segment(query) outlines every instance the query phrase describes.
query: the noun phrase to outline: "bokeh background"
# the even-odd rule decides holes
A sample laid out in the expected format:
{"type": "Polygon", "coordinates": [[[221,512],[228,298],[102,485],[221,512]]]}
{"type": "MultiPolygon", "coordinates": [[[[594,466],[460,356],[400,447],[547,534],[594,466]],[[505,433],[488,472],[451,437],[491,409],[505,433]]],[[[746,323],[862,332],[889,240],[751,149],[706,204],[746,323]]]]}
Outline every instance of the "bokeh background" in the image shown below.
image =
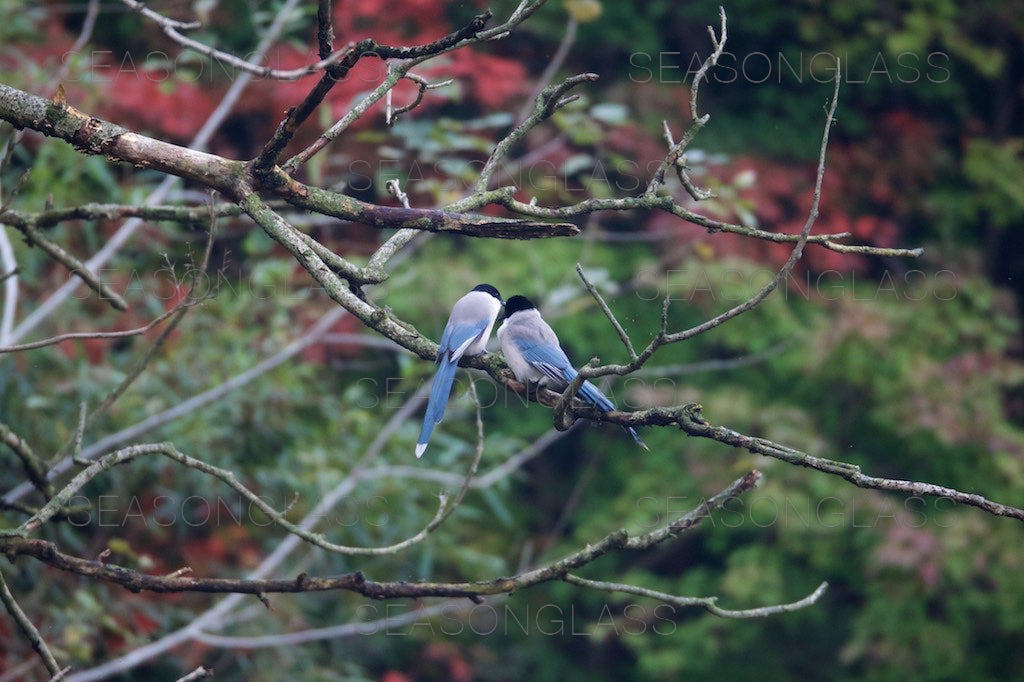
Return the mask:
{"type": "MultiPolygon", "coordinates": [[[[710,421],[863,467],[867,473],[939,483],[1019,506],[1024,500],[1024,370],[1020,329],[1024,248],[1024,7],[1020,2],[774,3],[729,2],[727,53],[701,90],[701,111],[712,116],[687,155],[695,180],[718,194],[694,210],[767,230],[798,232],[806,218],[835,56],[845,72],[815,233],[849,231],[856,243],[925,248],[917,260],[841,255],[812,246],[784,288],[756,310],[693,340],[663,349],[642,373],[606,386],[626,409],[700,401],[710,421]]],[[[926,498],[902,499],[661,428],[643,431],[651,453],[640,452],[615,428],[588,425],[556,438],[550,411],[506,395],[481,377],[487,471],[546,437],[542,453],[486,490],[474,490],[442,528],[408,552],[384,558],[345,558],[303,549],[281,571],[323,574],[360,569],[376,579],[488,580],[561,555],[622,526],[639,532],[693,507],[754,466],[766,482],[691,532],[648,553],[607,555],[583,573],[744,608],[799,599],[825,579],[831,586],[817,606],[765,619],[729,621],[643,599],[546,584],[469,611],[290,646],[189,644],[118,679],[175,679],[202,662],[224,679],[385,680],[951,679],[1024,680],[1024,537],[1019,523],[926,498]]],[[[584,97],[529,134],[496,178],[549,205],[638,192],[665,151],[663,119],[677,138],[689,123],[689,88],[719,11],[713,2],[553,0],[509,39],[430,62],[421,74],[457,80],[389,129],[379,107],[304,169],[304,180],[391,204],[384,182],[398,177],[415,206],[444,205],[465,193],[494,143],[516,121],[563,41],[569,51],[555,78],[591,70],[602,79],[577,90],[584,97]]],[[[574,273],[581,262],[638,345],[658,329],[661,295],[671,293],[670,327],[689,327],[754,294],[788,255],[789,247],[705,230],[660,213],[592,214],[581,238],[509,243],[442,236],[418,239],[373,297],[436,339],[453,301],[481,280],[537,299],[574,360],[624,361],[621,343],[574,273]]],[[[135,438],[173,441],[185,452],[226,468],[297,519],[347,474],[385,424],[430,379],[432,365],[371,340],[349,315],[326,336],[244,387],[135,438]]],[[[0,0],[0,81],[43,95],[63,63],[68,102],[144,133],[187,144],[238,74],[178,47],[137,14],[106,0],[89,46],[71,54],[86,4],[0,0]]],[[[279,351],[334,307],[284,251],[246,221],[224,220],[214,247],[216,295],[188,315],[147,371],[85,439],[86,446],[226,382],[279,351]]],[[[82,514],[47,533],[68,550],[161,574],[188,565],[199,576],[245,575],[281,541],[282,534],[221,486],[189,470],[154,460],[114,470],[86,488],[82,514]]],[[[65,576],[22,559],[10,580],[53,648],[79,670],[111,659],[186,624],[212,602],[204,596],[138,594],[65,576]]],[[[80,341],[0,358],[0,416],[40,453],[55,452],[73,432],[80,401],[97,404],[137,361],[156,332],[142,339],[80,341]]],[[[206,235],[201,227],[148,222],[102,274],[134,307],[125,315],[82,293],[33,333],[134,328],[175,304],[206,235]]],[[[162,178],[29,134],[2,180],[8,189],[30,168],[13,206],[25,210],[90,202],[139,203],[162,178]]],[[[344,544],[387,545],[417,532],[436,510],[438,481],[384,477],[359,483],[322,528],[344,544]]],[[[337,37],[407,45],[429,41],[462,25],[486,2],[364,0],[336,2],[337,37]]],[[[272,635],[408,613],[425,604],[372,603],[344,594],[272,597],[273,611],[258,605],[219,633],[240,636],[272,635]]],[[[475,448],[474,410],[463,379],[423,461],[411,458],[420,413],[400,423],[376,462],[463,473],[475,448]]],[[[212,152],[248,159],[313,83],[255,80],[211,141],[212,152]]],[[[280,3],[263,0],[152,2],[161,13],[205,21],[193,37],[243,55],[251,51],[280,3]]],[[[67,278],[66,272],[10,233],[20,267],[19,320],[67,278]]],[[[307,143],[382,77],[382,65],[363,60],[299,137],[307,143]]],[[[314,60],[315,2],[309,2],[267,57],[271,67],[294,68],[314,60]]],[[[387,236],[369,228],[309,217],[303,225],[337,252],[359,261],[387,236]]],[[[49,234],[77,254],[93,254],[119,226],[103,220],[60,224],[49,234]]],[[[0,617],[0,669],[11,669],[34,655],[0,617]]],[[[22,479],[8,452],[0,476],[4,492],[22,479]]],[[[206,195],[179,184],[174,200],[202,204],[206,195]]],[[[499,0],[488,5],[502,18],[515,3],[499,0]]]]}

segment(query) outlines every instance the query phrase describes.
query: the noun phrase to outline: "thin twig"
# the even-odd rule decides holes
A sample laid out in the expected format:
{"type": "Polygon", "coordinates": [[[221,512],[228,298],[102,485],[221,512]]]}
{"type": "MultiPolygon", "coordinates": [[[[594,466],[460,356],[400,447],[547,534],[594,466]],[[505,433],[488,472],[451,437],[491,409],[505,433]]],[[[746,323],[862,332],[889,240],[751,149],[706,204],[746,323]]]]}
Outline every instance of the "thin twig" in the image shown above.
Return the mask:
{"type": "Polygon", "coordinates": [[[317,23],[317,33],[318,53],[321,59],[328,59],[332,53],[334,49],[335,34],[333,29],[332,10],[332,0],[318,0],[317,23]]]}
{"type": "Polygon", "coordinates": [[[27,243],[31,246],[38,246],[52,258],[62,264],[73,274],[77,275],[88,286],[95,291],[102,300],[108,301],[111,306],[118,310],[123,311],[128,310],[128,305],[120,295],[115,292],[83,263],[58,245],[47,238],[31,224],[15,225],[24,235],[27,243]]]}
{"type": "Polygon", "coordinates": [[[408,104],[396,108],[392,108],[390,99],[394,89],[388,90],[388,103],[385,122],[387,126],[393,126],[401,116],[413,110],[423,101],[425,94],[428,90],[441,88],[453,83],[455,79],[447,79],[439,82],[431,83],[424,78],[415,74],[408,73],[403,76],[404,79],[412,81],[417,84],[417,93],[412,101],[408,104]]]}
{"type": "MultiPolygon", "coordinates": [[[[697,187],[687,172],[685,155],[678,155],[673,164],[677,176],[687,193],[696,201],[702,201],[717,196],[714,192],[697,187]]],[[[663,132],[670,154],[676,145],[673,139],[672,133],[667,121],[663,121],[663,132]]]]}
{"type": "Polygon", "coordinates": [[[65,59],[63,59],[60,68],[48,84],[46,90],[52,91],[60,85],[67,78],[74,63],[74,60],[66,58],[71,55],[79,55],[88,43],[92,36],[100,9],[99,0],[89,0],[79,35],[70,49],[64,53],[65,59]]]}
{"type": "Polygon", "coordinates": [[[596,81],[600,77],[593,73],[584,73],[567,78],[559,84],[545,87],[536,98],[532,113],[497,144],[479,174],[472,193],[477,194],[486,192],[491,178],[501,161],[515,145],[525,136],[528,131],[548,118],[559,108],[568,103],[569,99],[562,97],[567,91],[583,83],[596,81]]]}
{"type": "Polygon", "coordinates": [[[193,682],[197,680],[208,678],[214,676],[214,669],[207,669],[202,666],[200,666],[188,674],[178,679],[176,682],[193,682]]]}
{"type": "Polygon", "coordinates": [[[719,617],[735,619],[760,618],[801,609],[814,604],[824,593],[828,585],[827,582],[822,582],[812,593],[796,602],[766,606],[742,610],[733,610],[723,609],[715,605],[719,597],[683,597],[632,585],[584,579],[572,574],[568,574],[562,579],[568,583],[597,590],[630,594],[659,600],[665,603],[684,608],[698,606],[719,617]]]}
{"type": "MultiPolygon", "coordinates": [[[[801,257],[811,230],[817,218],[826,163],[826,154],[830,132],[837,106],[840,84],[840,69],[838,61],[833,93],[828,109],[820,146],[815,185],[807,218],[797,241],[787,260],[766,285],[749,299],[702,323],[684,331],[669,333],[663,328],[639,354],[630,363],[623,365],[606,365],[594,368],[583,368],[580,373],[588,378],[612,374],[625,375],[639,368],[650,359],[660,347],[689,339],[714,328],[756,307],[777,289],[780,283],[784,281],[801,257]]],[[[667,318],[663,309],[663,321],[667,318]]]]}
{"type": "Polygon", "coordinates": [[[707,114],[703,117],[699,115],[697,106],[699,89],[708,71],[716,65],[723,52],[727,39],[727,22],[724,7],[719,6],[720,20],[720,33],[717,37],[714,30],[710,25],[707,29],[714,50],[709,57],[703,61],[694,77],[691,87],[691,96],[690,100],[691,110],[691,115],[695,121],[699,120],[705,123],[708,119],[707,114]]]}
{"type": "Polygon", "coordinates": [[[49,498],[53,493],[53,487],[48,481],[46,468],[41,459],[35,455],[33,450],[24,439],[19,436],[5,424],[0,421],[0,442],[14,452],[21,462],[23,470],[31,483],[45,498],[49,498]]]}
{"type": "MultiPolygon", "coordinates": [[[[231,112],[252,80],[253,74],[243,73],[233,81],[212,112],[189,143],[188,147],[196,152],[205,149],[210,139],[231,112]]],[[[73,279],[61,286],[30,313],[13,331],[7,342],[18,342],[56,311],[78,288],[79,280],[73,279]]],[[[105,241],[103,247],[85,264],[92,269],[99,269],[116,255],[142,224],[140,220],[132,219],[127,221],[109,238],[105,241]]],[[[256,61],[262,61],[270,47],[277,39],[286,26],[286,17],[300,4],[301,0],[285,0],[253,52],[256,61]]],[[[146,197],[145,204],[158,204],[163,201],[177,182],[179,178],[168,176],[146,197]]]]}
{"type": "Polygon", "coordinates": [[[113,332],[79,332],[67,333],[29,343],[0,347],[0,354],[38,349],[71,340],[98,339],[116,339],[142,335],[169,318],[194,304],[184,304],[181,303],[163,313],[144,326],[132,329],[113,332]]]}
{"type": "Polygon", "coordinates": [[[4,577],[4,573],[0,569],[0,598],[16,623],[19,629],[42,660],[49,673],[53,676],[61,674],[61,669],[37,629],[21,608],[10,591],[4,577]]]}
{"type": "MultiPolygon", "coordinates": [[[[562,558],[540,567],[513,576],[484,581],[456,583],[421,582],[377,582],[367,579],[361,571],[333,576],[313,577],[303,574],[291,579],[241,579],[178,577],[144,574],[128,568],[86,560],[63,553],[52,542],[9,535],[0,535],[0,550],[10,556],[28,555],[56,568],[120,585],[132,591],[266,594],[346,590],[374,598],[404,598],[440,596],[478,598],[489,595],[504,594],[562,578],[571,571],[586,565],[611,552],[624,549],[643,550],[651,548],[684,530],[695,527],[722,503],[753,488],[761,477],[755,470],[736,480],[720,493],[666,526],[671,532],[654,532],[633,538],[623,528],[562,558]]],[[[169,454],[174,447],[167,444],[132,447],[134,457],[146,452],[169,454]]]]}
{"type": "Polygon", "coordinates": [[[599,292],[586,276],[581,264],[577,262],[576,267],[576,271],[587,290],[594,298],[603,312],[609,320],[628,352],[631,360],[636,359],[637,355],[630,339],[628,335],[622,327],[599,292]]]}
{"type": "Polygon", "coordinates": [[[533,110],[534,102],[551,82],[564,63],[576,39],[578,24],[575,15],[569,11],[565,31],[558,47],[539,78],[533,92],[515,118],[515,124],[519,125],[527,119],[533,110]]]}

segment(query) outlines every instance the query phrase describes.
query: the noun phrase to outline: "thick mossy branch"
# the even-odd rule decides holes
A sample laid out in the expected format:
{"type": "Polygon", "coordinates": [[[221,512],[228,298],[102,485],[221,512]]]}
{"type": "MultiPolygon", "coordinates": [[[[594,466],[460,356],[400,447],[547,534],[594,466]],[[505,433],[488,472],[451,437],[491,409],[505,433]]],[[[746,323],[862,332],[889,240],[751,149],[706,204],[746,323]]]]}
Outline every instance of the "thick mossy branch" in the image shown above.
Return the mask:
{"type": "Polygon", "coordinates": [[[296,207],[383,229],[407,229],[457,233],[467,236],[524,239],[575,235],[579,231],[576,225],[448,212],[435,209],[410,209],[369,204],[338,193],[305,185],[294,180],[278,168],[260,180],[245,163],[198,151],[134,133],[114,124],[85,114],[64,103],[58,103],[0,84],[0,117],[19,128],[27,128],[67,141],[84,153],[103,155],[114,161],[127,162],[139,167],[151,168],[193,181],[235,198],[248,188],[273,192],[296,207]]]}

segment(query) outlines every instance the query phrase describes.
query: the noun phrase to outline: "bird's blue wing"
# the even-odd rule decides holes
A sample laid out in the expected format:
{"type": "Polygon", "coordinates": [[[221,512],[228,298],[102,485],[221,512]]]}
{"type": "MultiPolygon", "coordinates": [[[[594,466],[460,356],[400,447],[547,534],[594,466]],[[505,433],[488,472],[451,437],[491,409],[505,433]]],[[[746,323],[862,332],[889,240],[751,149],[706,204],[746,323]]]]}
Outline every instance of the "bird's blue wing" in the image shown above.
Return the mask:
{"type": "MultiPolygon", "coordinates": [[[[572,382],[578,374],[560,347],[541,343],[529,344],[521,344],[520,349],[525,360],[545,375],[554,380],[557,384],[564,385],[572,382]]],[[[577,393],[578,397],[604,412],[616,411],[615,405],[590,381],[584,381],[577,393]]],[[[624,426],[624,430],[628,433],[635,442],[646,450],[648,448],[633,428],[624,426]]]]}
{"type": "Polygon", "coordinates": [[[468,346],[486,330],[488,325],[488,320],[483,319],[475,323],[467,324],[447,324],[440,340],[437,362],[445,360],[458,362],[468,346]]]}
{"type": "Polygon", "coordinates": [[[572,381],[577,373],[560,347],[545,343],[520,342],[518,346],[524,360],[550,379],[556,385],[564,385],[572,381]]]}

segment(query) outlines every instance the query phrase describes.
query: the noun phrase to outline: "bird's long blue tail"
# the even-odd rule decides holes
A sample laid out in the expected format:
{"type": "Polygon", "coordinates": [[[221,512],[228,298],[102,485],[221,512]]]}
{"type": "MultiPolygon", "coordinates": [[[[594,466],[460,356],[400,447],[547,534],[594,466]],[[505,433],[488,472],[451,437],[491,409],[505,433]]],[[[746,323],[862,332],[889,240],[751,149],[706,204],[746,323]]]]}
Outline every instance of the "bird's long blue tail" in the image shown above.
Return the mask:
{"type": "Polygon", "coordinates": [[[444,415],[458,364],[444,357],[439,364],[431,390],[420,434],[416,448],[416,458],[421,457],[426,448],[435,425],[441,421],[444,415]]]}
{"type": "MultiPolygon", "coordinates": [[[[615,405],[605,396],[601,392],[596,386],[589,381],[584,381],[577,395],[604,412],[609,412],[617,409],[615,405]]],[[[646,450],[650,450],[633,427],[623,426],[623,428],[638,445],[646,450]]],[[[572,377],[567,380],[571,381],[575,378],[575,370],[572,377]]]]}

